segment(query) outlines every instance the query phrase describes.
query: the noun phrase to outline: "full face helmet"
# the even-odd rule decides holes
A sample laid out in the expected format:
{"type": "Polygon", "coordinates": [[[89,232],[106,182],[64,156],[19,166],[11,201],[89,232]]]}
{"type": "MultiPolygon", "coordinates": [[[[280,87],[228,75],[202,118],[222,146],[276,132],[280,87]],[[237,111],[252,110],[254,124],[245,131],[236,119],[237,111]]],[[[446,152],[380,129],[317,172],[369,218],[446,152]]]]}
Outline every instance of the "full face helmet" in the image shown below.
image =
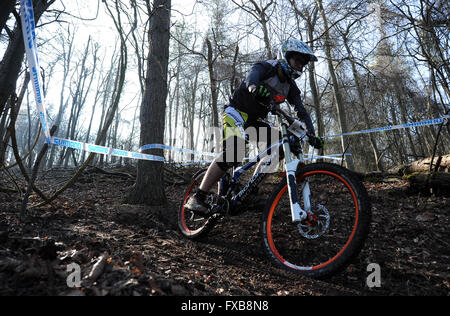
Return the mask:
{"type": "Polygon", "coordinates": [[[305,61],[305,66],[308,62],[312,61],[314,62],[318,60],[317,58],[307,44],[300,40],[296,39],[289,39],[282,44],[280,48],[279,55],[283,69],[288,76],[294,80],[300,77],[303,71],[296,70],[290,65],[289,60],[293,55],[298,54],[302,55],[305,61]]]}

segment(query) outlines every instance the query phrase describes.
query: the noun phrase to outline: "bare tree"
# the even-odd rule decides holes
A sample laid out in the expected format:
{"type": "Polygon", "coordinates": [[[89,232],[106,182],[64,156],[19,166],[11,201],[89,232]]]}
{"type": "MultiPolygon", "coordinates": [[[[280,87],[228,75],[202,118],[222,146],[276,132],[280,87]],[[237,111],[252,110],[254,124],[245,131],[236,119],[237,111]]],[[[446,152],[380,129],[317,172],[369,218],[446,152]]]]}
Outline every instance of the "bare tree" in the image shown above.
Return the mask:
{"type": "MultiPolygon", "coordinates": [[[[86,102],[86,99],[93,81],[97,60],[96,55],[96,51],[94,51],[94,62],[91,70],[86,64],[88,57],[91,53],[91,38],[89,37],[82,56],[77,68],[73,73],[75,86],[73,92],[72,85],[70,87],[72,102],[69,119],[69,122],[67,126],[65,137],[69,139],[76,139],[77,126],[79,123],[80,114],[86,102]]],[[[60,163],[64,162],[64,167],[67,167],[71,156],[73,157],[73,149],[69,148],[63,150],[61,154],[60,163]]],[[[77,164],[74,158],[74,164],[77,164]]]]}
{"type": "Polygon", "coordinates": [[[11,13],[13,12],[16,1],[14,0],[2,0],[4,1],[0,2],[0,34],[1,34],[11,13]]]}
{"type": "Polygon", "coordinates": [[[255,0],[245,1],[241,0],[239,4],[236,0],[232,0],[233,3],[243,10],[248,13],[256,19],[261,26],[264,41],[268,59],[276,58],[272,51],[272,47],[269,35],[269,19],[271,15],[268,11],[270,9],[274,9],[273,5],[276,3],[274,0],[264,1],[260,0],[258,4],[255,0]]]}
{"type": "MultiPolygon", "coordinates": [[[[343,102],[343,98],[339,86],[333,63],[333,57],[331,51],[331,47],[332,43],[329,34],[329,26],[327,17],[321,0],[315,0],[320,12],[324,25],[324,44],[325,52],[327,60],[328,70],[332,82],[333,88],[340,128],[342,133],[348,132],[348,127],[347,123],[346,110],[343,102]]],[[[341,136],[341,143],[343,152],[347,151],[348,141],[345,136],[341,136]]],[[[354,167],[352,159],[346,159],[347,165],[350,169],[354,169],[354,167]]]]}
{"type": "MultiPolygon", "coordinates": [[[[61,32],[57,38],[62,50],[61,54],[61,58],[63,62],[63,70],[60,94],[59,107],[56,118],[53,124],[59,127],[62,121],[64,111],[67,105],[69,99],[65,97],[66,83],[69,73],[71,66],[71,62],[73,51],[74,40],[76,29],[72,31],[70,27],[67,27],[67,39],[61,32]]],[[[53,166],[55,153],[56,153],[56,146],[52,146],[50,150],[50,155],[47,161],[47,168],[51,168],[53,166]]]]}
{"type": "MultiPolygon", "coordinates": [[[[128,54],[125,37],[123,32],[123,28],[121,20],[121,13],[118,0],[112,0],[115,8],[115,15],[111,10],[108,3],[104,2],[106,8],[114,23],[120,39],[120,46],[118,62],[116,66],[117,70],[113,86],[112,97],[110,100],[110,104],[104,116],[104,122],[95,140],[95,145],[100,145],[104,140],[113,121],[119,105],[125,81],[128,62],[128,54]]],[[[88,157],[75,173],[72,178],[54,193],[49,199],[42,197],[45,201],[35,206],[41,206],[51,202],[76,182],[78,178],[92,161],[96,153],[90,153],[88,157]]]]}
{"type": "MultiPolygon", "coordinates": [[[[301,27],[300,18],[302,18],[305,24],[308,38],[312,49],[314,52],[314,30],[317,22],[318,16],[318,12],[317,6],[309,7],[299,7],[297,2],[294,0],[289,0],[294,10],[297,21],[297,29],[299,34],[301,34],[301,27]]],[[[313,103],[314,112],[316,117],[317,123],[317,130],[318,136],[324,136],[324,127],[322,110],[320,102],[318,87],[316,82],[315,69],[315,63],[310,63],[308,67],[309,80],[309,84],[311,92],[313,103]]],[[[323,155],[323,148],[321,153],[323,155]]]]}
{"type": "MultiPolygon", "coordinates": [[[[350,21],[344,29],[338,26],[336,27],[342,38],[344,48],[347,54],[347,58],[351,66],[354,83],[358,98],[357,104],[360,106],[366,129],[372,129],[373,125],[371,122],[367,104],[363,85],[361,81],[360,75],[357,69],[357,61],[353,53],[353,50],[350,46],[350,36],[352,36],[351,31],[354,26],[359,29],[364,28],[361,24],[361,20],[367,15],[359,17],[355,17],[353,21],[350,21]]],[[[372,132],[366,136],[371,145],[373,152],[373,160],[377,170],[382,170],[380,150],[378,148],[376,137],[372,132]]]]}
{"type": "MultiPolygon", "coordinates": [[[[150,48],[148,54],[147,74],[145,84],[145,92],[141,109],[140,122],[141,120],[141,130],[140,145],[156,143],[162,143],[164,138],[165,116],[167,92],[167,82],[169,49],[170,27],[171,0],[154,0],[151,11],[149,1],[147,0],[148,13],[150,17],[150,25],[148,35],[148,40],[150,44],[150,48]]],[[[160,205],[166,203],[163,178],[163,166],[160,162],[139,160],[138,162],[136,183],[126,200],[130,203],[142,203],[152,205],[160,205]]],[[[162,156],[162,151],[158,150],[156,153],[162,156]]]]}
{"type": "MultiPolygon", "coordinates": [[[[21,24],[17,22],[14,30],[9,34],[10,38],[8,46],[4,56],[0,64],[0,115],[2,114],[9,97],[13,94],[16,88],[16,84],[20,71],[25,52],[25,48],[23,38],[21,24]]],[[[33,3],[35,18],[35,23],[37,24],[42,14],[57,0],[34,0],[33,3]]]]}

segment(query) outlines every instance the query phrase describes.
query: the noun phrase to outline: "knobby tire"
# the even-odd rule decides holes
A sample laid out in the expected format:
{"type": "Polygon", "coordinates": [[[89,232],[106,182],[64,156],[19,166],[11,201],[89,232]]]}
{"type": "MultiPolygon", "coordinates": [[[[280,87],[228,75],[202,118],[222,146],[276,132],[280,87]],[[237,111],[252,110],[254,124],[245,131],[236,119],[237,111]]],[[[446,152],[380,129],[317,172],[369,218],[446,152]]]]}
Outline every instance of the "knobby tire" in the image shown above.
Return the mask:
{"type": "MultiPolygon", "coordinates": [[[[329,163],[315,163],[301,166],[296,173],[298,187],[308,178],[311,189],[311,202],[319,215],[314,218],[327,218],[321,213],[328,214],[328,226],[324,225],[318,227],[329,227],[322,230],[320,236],[309,240],[299,233],[298,223],[292,223],[286,179],[280,182],[269,199],[261,221],[260,230],[264,251],[273,264],[287,271],[315,278],[326,278],[344,269],[361,250],[368,235],[371,215],[368,194],[363,184],[348,169],[329,163]]],[[[308,225],[314,226],[312,219],[308,225]]],[[[303,192],[299,190],[299,197],[303,192]]]]}

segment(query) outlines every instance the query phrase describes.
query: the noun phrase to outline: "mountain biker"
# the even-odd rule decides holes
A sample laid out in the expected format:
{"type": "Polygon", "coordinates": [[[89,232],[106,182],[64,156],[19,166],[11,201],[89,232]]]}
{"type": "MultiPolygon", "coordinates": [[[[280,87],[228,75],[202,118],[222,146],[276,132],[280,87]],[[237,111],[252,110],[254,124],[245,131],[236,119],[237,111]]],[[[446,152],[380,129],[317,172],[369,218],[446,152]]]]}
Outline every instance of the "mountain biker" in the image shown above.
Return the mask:
{"type": "MultiPolygon", "coordinates": [[[[266,123],[262,121],[267,115],[270,110],[269,105],[272,100],[276,103],[282,103],[286,99],[295,106],[298,118],[305,123],[308,133],[315,136],[314,127],[310,117],[302,104],[300,92],[295,82],[300,76],[304,68],[310,61],[315,62],[317,58],[309,47],[299,39],[290,39],[282,43],[279,54],[279,59],[262,61],[253,65],[247,77],[234,92],[225,110],[223,117],[223,152],[210,165],[197,192],[187,201],[184,207],[199,215],[206,216],[210,211],[208,206],[205,202],[211,189],[230,167],[237,166],[243,159],[243,150],[237,150],[237,146],[245,144],[245,129],[252,127],[267,127],[267,140],[272,139],[272,135],[279,132],[274,130],[266,123]],[[229,160],[230,152],[234,153],[229,160]]],[[[322,138],[310,136],[310,145],[320,149],[323,145],[322,138]]]]}

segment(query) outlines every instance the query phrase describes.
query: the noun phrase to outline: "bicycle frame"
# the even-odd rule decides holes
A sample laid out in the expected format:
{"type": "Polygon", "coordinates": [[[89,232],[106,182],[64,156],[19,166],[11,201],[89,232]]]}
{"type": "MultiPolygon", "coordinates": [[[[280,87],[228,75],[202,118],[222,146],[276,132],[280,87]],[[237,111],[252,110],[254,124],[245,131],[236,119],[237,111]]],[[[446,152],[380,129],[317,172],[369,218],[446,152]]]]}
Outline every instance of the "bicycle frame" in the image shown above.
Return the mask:
{"type": "Polygon", "coordinates": [[[266,175],[263,171],[264,167],[270,165],[272,161],[272,159],[278,155],[277,149],[282,146],[282,140],[277,143],[273,144],[267,148],[264,152],[258,155],[251,160],[245,165],[234,170],[232,178],[235,183],[239,180],[240,176],[247,172],[251,168],[260,161],[269,155],[269,159],[262,164],[252,177],[246,184],[243,189],[238,192],[231,200],[232,201],[232,205],[236,205],[239,201],[244,200],[251,192],[254,189],[259,185],[266,175]],[[268,154],[272,151],[275,151],[271,154],[268,154]]]}
{"type": "MultiPolygon", "coordinates": [[[[263,153],[259,154],[246,164],[234,170],[232,177],[233,184],[237,183],[241,175],[248,171],[252,167],[267,156],[270,157],[258,169],[252,177],[236,195],[231,197],[231,205],[236,206],[239,201],[245,200],[250,193],[258,186],[265,177],[266,173],[263,172],[264,168],[272,163],[272,159],[278,155],[279,147],[283,147],[284,153],[284,163],[286,172],[286,176],[290,201],[292,221],[299,222],[305,220],[311,207],[310,198],[310,190],[308,181],[305,181],[302,186],[302,193],[305,210],[301,208],[297,191],[296,172],[298,165],[304,162],[302,150],[297,158],[293,158],[291,152],[289,139],[288,128],[279,115],[278,120],[281,127],[282,135],[282,139],[277,143],[270,145],[263,153]]],[[[220,182],[220,193],[225,189],[223,177],[220,182]]],[[[285,113],[280,110],[279,114],[289,117],[285,113]]],[[[230,192],[229,187],[224,195],[230,192]]]]}

